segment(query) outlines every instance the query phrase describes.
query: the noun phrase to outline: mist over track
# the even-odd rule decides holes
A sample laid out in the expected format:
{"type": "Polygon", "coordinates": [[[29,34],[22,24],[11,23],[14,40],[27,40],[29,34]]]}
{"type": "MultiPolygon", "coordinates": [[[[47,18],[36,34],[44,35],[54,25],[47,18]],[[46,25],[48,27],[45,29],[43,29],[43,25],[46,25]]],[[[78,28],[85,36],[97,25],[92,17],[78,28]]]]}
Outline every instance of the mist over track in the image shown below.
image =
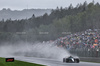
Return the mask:
{"type": "Polygon", "coordinates": [[[43,43],[39,42],[35,43],[27,43],[19,42],[21,43],[13,44],[7,44],[0,46],[0,51],[1,55],[0,53],[1,57],[3,55],[4,56],[8,55],[6,56],[13,56],[11,55],[18,56],[22,56],[31,57],[46,58],[52,59],[61,60],[65,57],[67,57],[71,55],[66,49],[60,48],[54,45],[56,44],[53,42],[48,43],[48,42],[43,43]]]}

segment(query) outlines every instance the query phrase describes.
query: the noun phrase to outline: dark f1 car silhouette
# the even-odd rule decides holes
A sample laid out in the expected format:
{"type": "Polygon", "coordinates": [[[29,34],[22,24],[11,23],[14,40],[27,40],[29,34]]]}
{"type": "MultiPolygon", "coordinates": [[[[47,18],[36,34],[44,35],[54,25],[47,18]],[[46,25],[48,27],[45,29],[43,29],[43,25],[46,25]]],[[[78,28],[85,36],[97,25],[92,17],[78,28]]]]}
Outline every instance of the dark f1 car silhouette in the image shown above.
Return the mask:
{"type": "Polygon", "coordinates": [[[67,58],[63,58],[63,62],[70,63],[79,63],[80,62],[79,58],[75,58],[71,56],[67,58]]]}

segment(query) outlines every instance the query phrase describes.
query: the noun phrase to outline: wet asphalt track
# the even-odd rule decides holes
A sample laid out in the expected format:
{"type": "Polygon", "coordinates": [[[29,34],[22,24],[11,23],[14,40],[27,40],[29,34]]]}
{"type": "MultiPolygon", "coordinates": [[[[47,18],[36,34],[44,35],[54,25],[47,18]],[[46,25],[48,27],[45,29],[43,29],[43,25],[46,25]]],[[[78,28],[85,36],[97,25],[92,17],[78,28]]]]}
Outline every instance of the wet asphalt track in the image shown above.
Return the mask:
{"type": "Polygon", "coordinates": [[[39,58],[31,57],[18,57],[18,56],[14,58],[17,60],[19,60],[28,62],[40,64],[50,66],[100,66],[100,63],[90,63],[86,62],[74,63],[64,63],[61,61],[54,60],[50,59],[39,58]]]}

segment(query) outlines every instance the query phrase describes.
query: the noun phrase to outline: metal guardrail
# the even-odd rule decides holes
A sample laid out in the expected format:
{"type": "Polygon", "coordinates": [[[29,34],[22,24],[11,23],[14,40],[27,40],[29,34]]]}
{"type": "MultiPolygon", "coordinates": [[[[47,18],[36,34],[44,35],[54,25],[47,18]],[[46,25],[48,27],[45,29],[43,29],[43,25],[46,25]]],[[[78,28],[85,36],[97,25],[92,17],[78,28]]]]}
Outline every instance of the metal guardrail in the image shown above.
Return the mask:
{"type": "Polygon", "coordinates": [[[94,57],[80,57],[80,61],[92,62],[100,63],[100,58],[94,57]]]}

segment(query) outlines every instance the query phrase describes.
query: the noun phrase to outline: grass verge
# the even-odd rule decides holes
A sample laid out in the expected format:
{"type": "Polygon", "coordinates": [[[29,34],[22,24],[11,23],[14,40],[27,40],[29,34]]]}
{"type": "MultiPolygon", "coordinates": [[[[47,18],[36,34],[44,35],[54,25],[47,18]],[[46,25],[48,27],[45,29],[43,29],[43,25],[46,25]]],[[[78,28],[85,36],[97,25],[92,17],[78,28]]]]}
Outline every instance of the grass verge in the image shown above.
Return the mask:
{"type": "Polygon", "coordinates": [[[7,62],[6,63],[5,58],[1,58],[0,56],[0,66],[46,66],[44,65],[43,65],[31,63],[26,62],[22,61],[15,60],[14,62],[7,62]]]}

